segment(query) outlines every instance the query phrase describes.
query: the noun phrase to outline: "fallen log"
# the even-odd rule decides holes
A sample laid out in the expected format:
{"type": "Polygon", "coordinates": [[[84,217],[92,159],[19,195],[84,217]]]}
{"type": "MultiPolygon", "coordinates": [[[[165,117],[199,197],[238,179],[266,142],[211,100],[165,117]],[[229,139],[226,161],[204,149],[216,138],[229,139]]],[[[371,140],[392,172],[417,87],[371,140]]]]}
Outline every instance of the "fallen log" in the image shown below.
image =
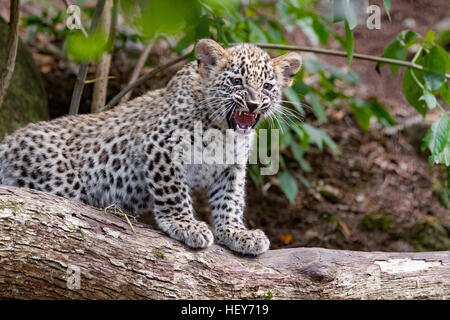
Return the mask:
{"type": "Polygon", "coordinates": [[[0,186],[0,298],[39,299],[385,299],[448,299],[450,295],[450,252],[402,253],[374,252],[360,252],[314,248],[303,248],[272,250],[258,257],[243,257],[215,244],[206,250],[193,250],[145,224],[133,221],[133,231],[126,219],[106,211],[35,190],[5,186],[0,186]]]}

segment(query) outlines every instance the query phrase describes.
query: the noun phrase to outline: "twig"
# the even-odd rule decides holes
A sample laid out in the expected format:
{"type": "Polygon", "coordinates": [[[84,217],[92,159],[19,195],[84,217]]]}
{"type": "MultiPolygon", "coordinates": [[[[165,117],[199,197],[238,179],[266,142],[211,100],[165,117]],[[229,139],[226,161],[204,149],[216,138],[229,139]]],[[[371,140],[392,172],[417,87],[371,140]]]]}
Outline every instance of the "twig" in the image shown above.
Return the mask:
{"type": "MultiPolygon", "coordinates": [[[[84,82],[86,78],[87,73],[88,63],[84,61],[80,66],[80,67],[75,84],[74,89],[72,96],[69,113],[70,115],[74,115],[78,113],[81,97],[84,87],[84,82]]],[[[98,0],[95,10],[94,15],[89,33],[93,34],[97,28],[105,5],[105,0],[98,0]]]]}
{"type": "MultiPolygon", "coordinates": [[[[253,44],[262,48],[269,49],[310,52],[334,56],[347,57],[347,53],[343,51],[303,46],[298,46],[282,45],[259,43],[253,43],[253,44]]],[[[117,103],[126,93],[163,70],[189,57],[190,53],[182,56],[162,66],[156,68],[150,72],[143,76],[133,83],[128,85],[105,106],[104,111],[117,103]]],[[[393,59],[362,54],[355,53],[353,58],[363,60],[379,62],[389,64],[398,65],[419,70],[423,70],[422,66],[414,63],[393,59]]],[[[446,78],[450,79],[450,75],[446,73],[446,78]]],[[[239,43],[231,43],[231,45],[236,45],[239,43]]]]}
{"type": "MultiPolygon", "coordinates": [[[[123,212],[123,210],[116,204],[112,204],[103,209],[105,213],[109,213],[113,213],[112,214],[124,217],[131,228],[134,234],[135,232],[135,231],[131,222],[129,219],[127,214],[123,212]],[[113,211],[110,211],[111,210],[113,211]]],[[[133,217],[134,219],[136,218],[134,217],[133,217]]]]}
{"type": "Polygon", "coordinates": [[[96,113],[101,112],[106,101],[107,88],[109,79],[108,76],[109,74],[112,56],[109,49],[111,48],[114,41],[114,36],[111,36],[111,33],[116,33],[113,31],[115,23],[111,22],[113,18],[117,18],[117,14],[113,17],[112,11],[113,7],[116,13],[117,11],[115,7],[117,4],[112,3],[112,0],[107,0],[100,19],[99,28],[103,32],[108,32],[108,51],[103,53],[100,60],[96,65],[96,69],[95,78],[99,80],[94,82],[93,93],[91,107],[91,113],[96,113]]]}
{"type": "MultiPolygon", "coordinates": [[[[152,49],[156,39],[156,37],[152,39],[151,39],[144,50],[141,54],[129,80],[128,85],[132,84],[139,76],[147,60],[151,50],[152,49]]],[[[122,98],[119,103],[124,103],[129,100],[130,97],[132,93],[133,89],[132,89],[126,93],[122,98]]]]}
{"type": "Polygon", "coordinates": [[[191,54],[191,52],[188,53],[183,55],[161,66],[157,67],[148,73],[144,75],[139,78],[134,82],[133,83],[128,85],[117,94],[114,98],[110,100],[106,106],[105,105],[104,110],[106,110],[113,106],[129,91],[135,88],[141,84],[142,83],[151,78],[160,72],[170,67],[175,64],[188,58],[191,54]]]}
{"type": "Polygon", "coordinates": [[[107,45],[108,50],[112,50],[114,47],[115,40],[117,31],[118,15],[118,9],[120,5],[120,0],[109,0],[113,2],[112,5],[111,15],[112,15],[111,19],[111,23],[109,33],[107,45]]]}
{"type": "Polygon", "coordinates": [[[43,49],[43,51],[51,54],[58,57],[59,59],[63,60],[67,59],[67,57],[63,51],[58,47],[55,45],[51,43],[47,43],[43,49]]]}
{"type": "Polygon", "coordinates": [[[117,77],[113,76],[106,76],[104,77],[97,78],[86,80],[83,82],[86,84],[94,83],[96,82],[107,79],[114,79],[117,77]]]}
{"type": "Polygon", "coordinates": [[[19,34],[18,36],[19,16],[20,0],[10,0],[10,22],[7,43],[6,50],[6,54],[4,66],[0,75],[0,109],[4,99],[8,90],[12,76],[14,71],[17,53],[19,34]]]}
{"type": "MultiPolygon", "coordinates": [[[[254,45],[267,49],[274,49],[294,51],[312,52],[315,53],[343,57],[347,57],[347,53],[343,51],[334,50],[330,49],[317,48],[304,46],[299,46],[281,45],[261,43],[254,43],[254,45]]],[[[358,54],[356,53],[352,56],[356,59],[371,61],[388,64],[397,65],[419,70],[424,70],[423,66],[411,62],[374,56],[363,54],[358,54]]],[[[445,74],[446,78],[450,80],[450,74],[445,74]]],[[[230,45],[235,45],[238,43],[233,43],[230,45]]]]}

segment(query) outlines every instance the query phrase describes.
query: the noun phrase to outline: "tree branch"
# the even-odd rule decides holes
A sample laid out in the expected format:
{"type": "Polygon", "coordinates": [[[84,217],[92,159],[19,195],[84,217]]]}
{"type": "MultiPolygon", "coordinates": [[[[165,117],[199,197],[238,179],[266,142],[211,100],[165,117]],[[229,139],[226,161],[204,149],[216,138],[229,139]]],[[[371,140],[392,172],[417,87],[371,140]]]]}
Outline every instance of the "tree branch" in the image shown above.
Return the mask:
{"type": "Polygon", "coordinates": [[[124,217],[49,194],[30,189],[0,186],[0,299],[200,299],[260,299],[272,296],[276,299],[450,299],[450,252],[393,253],[383,252],[361,252],[312,248],[300,248],[272,250],[256,258],[238,255],[220,246],[214,245],[204,250],[193,250],[144,224],[133,221],[134,233],[124,217]]]}
{"type": "MultiPolygon", "coordinates": [[[[343,51],[334,50],[330,49],[317,48],[305,46],[301,46],[281,45],[261,43],[254,43],[254,45],[267,49],[274,49],[294,51],[310,52],[315,53],[343,57],[347,57],[347,53],[343,51]]],[[[402,66],[405,67],[420,70],[424,70],[423,66],[410,62],[394,59],[387,58],[355,53],[352,58],[363,60],[402,66]]],[[[450,74],[445,74],[446,78],[450,80],[450,74]]]]}
{"type": "Polygon", "coordinates": [[[2,105],[5,98],[13,75],[17,53],[18,44],[19,40],[18,28],[19,24],[19,18],[20,0],[10,0],[10,19],[8,37],[7,41],[5,62],[0,75],[0,109],[2,105]]]}
{"type": "MultiPolygon", "coordinates": [[[[128,84],[133,84],[139,76],[147,60],[151,50],[156,40],[156,36],[155,38],[151,39],[141,54],[130,77],[128,84]]],[[[120,103],[124,103],[129,100],[133,90],[131,89],[121,98],[120,103]]]]}
{"type": "Polygon", "coordinates": [[[108,109],[115,105],[126,93],[135,88],[141,84],[154,76],[160,72],[188,58],[191,54],[191,52],[183,55],[179,57],[174,59],[167,63],[161,66],[154,68],[153,70],[137,79],[136,81],[128,85],[117,94],[114,98],[109,101],[107,105],[105,105],[104,110],[108,109]]]}
{"type": "MultiPolygon", "coordinates": [[[[179,57],[166,64],[156,68],[147,74],[143,76],[134,82],[128,85],[112,99],[108,103],[104,109],[105,111],[115,105],[122,97],[142,83],[156,75],[158,73],[183,60],[187,59],[190,55],[190,53],[179,57]]],[[[293,51],[313,52],[314,53],[343,57],[347,57],[347,53],[343,51],[303,46],[299,46],[281,45],[261,43],[252,43],[255,45],[265,49],[275,49],[293,51]]],[[[423,66],[409,62],[393,59],[356,53],[352,56],[356,59],[396,65],[419,70],[424,70],[423,66]]],[[[446,78],[450,80],[450,74],[446,74],[446,78]]],[[[229,45],[236,45],[239,43],[232,43],[229,45]]]]}

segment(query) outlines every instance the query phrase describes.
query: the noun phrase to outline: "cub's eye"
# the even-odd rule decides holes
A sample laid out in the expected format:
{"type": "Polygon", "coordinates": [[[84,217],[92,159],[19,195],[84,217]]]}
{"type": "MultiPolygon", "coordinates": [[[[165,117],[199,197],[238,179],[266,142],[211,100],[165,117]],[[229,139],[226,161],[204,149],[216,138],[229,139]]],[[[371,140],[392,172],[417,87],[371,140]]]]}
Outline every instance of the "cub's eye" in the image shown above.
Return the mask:
{"type": "Polygon", "coordinates": [[[242,85],[242,79],[240,78],[233,78],[232,80],[232,84],[237,86],[238,85],[242,85]]]}
{"type": "Polygon", "coordinates": [[[263,88],[267,90],[271,90],[273,87],[273,85],[268,83],[264,83],[263,88]]]}

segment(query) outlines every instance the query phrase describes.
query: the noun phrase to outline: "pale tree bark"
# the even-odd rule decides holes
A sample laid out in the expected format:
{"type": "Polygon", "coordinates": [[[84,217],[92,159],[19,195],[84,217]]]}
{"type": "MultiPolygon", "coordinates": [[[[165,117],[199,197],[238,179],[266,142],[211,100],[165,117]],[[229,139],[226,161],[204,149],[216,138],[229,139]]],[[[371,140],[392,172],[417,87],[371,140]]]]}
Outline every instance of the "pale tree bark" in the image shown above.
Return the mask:
{"type": "MultiPolygon", "coordinates": [[[[135,66],[128,82],[129,85],[135,82],[138,78],[146,62],[151,51],[156,40],[156,35],[153,39],[149,40],[149,42],[144,49],[139,58],[136,65],[135,66]]],[[[131,96],[132,92],[132,90],[130,90],[121,98],[120,103],[124,103],[128,101],[131,96]]]]}
{"type": "MultiPolygon", "coordinates": [[[[106,103],[107,89],[108,85],[110,68],[112,57],[111,51],[106,51],[102,56],[99,61],[96,65],[95,79],[93,90],[93,95],[91,107],[91,113],[98,113],[102,111],[106,103]]],[[[112,9],[114,5],[113,0],[106,0],[102,15],[100,19],[99,30],[103,33],[107,35],[111,38],[112,13],[112,9]]],[[[115,40],[111,39],[109,40],[113,42],[115,40]]]]}
{"type": "Polygon", "coordinates": [[[222,247],[216,245],[204,250],[193,250],[142,223],[134,222],[132,230],[124,218],[95,208],[42,192],[12,187],[0,186],[0,298],[40,299],[44,298],[57,299],[222,299],[260,298],[289,299],[448,299],[450,295],[450,252],[409,253],[358,252],[313,248],[303,248],[272,250],[256,258],[237,255],[222,247]]]}

